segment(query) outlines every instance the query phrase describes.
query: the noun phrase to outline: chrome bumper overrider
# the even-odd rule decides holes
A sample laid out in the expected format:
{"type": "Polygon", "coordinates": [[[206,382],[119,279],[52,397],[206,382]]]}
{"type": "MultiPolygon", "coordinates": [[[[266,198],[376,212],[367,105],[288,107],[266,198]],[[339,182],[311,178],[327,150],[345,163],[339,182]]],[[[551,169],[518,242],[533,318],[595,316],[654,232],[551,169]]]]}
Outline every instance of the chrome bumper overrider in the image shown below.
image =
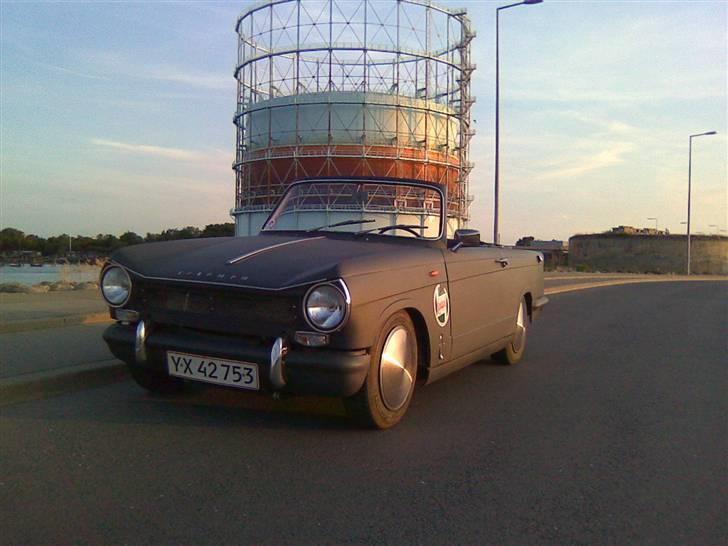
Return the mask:
{"type": "Polygon", "coordinates": [[[147,362],[146,343],[148,333],[148,329],[145,321],[140,321],[137,325],[135,339],[135,359],[138,364],[143,364],[147,362]]]}
{"type": "Polygon", "coordinates": [[[285,387],[284,369],[284,364],[283,360],[288,350],[283,339],[279,337],[275,341],[272,348],[271,353],[269,377],[272,387],[279,390],[285,387]]]}

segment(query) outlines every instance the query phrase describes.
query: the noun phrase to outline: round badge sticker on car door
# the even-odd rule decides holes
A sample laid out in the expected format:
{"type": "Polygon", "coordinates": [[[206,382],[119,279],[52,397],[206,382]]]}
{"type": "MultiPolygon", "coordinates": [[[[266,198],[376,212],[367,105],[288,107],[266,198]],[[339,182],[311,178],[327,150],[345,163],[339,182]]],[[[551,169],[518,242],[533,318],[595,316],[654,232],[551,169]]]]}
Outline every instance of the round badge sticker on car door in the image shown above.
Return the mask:
{"type": "Polygon", "coordinates": [[[433,302],[435,317],[439,326],[444,327],[447,323],[449,319],[449,296],[446,287],[440,284],[439,284],[434,288],[433,302]]]}

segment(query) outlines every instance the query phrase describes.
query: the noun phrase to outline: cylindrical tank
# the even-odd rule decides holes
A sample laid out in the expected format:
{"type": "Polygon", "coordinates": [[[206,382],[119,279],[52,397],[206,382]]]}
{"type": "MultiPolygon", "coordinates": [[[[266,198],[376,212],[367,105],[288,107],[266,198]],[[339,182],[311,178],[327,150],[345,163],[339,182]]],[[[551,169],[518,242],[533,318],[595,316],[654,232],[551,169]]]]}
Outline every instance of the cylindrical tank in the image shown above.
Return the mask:
{"type": "Polygon", "coordinates": [[[236,174],[236,234],[255,234],[283,190],[294,180],[318,176],[384,176],[437,182],[448,186],[450,226],[467,221],[468,193],[470,122],[470,77],[474,68],[470,63],[469,46],[473,36],[464,10],[448,10],[423,0],[279,0],[262,3],[244,12],[238,19],[238,65],[235,73],[238,83],[237,134],[235,170],[236,174]]]}

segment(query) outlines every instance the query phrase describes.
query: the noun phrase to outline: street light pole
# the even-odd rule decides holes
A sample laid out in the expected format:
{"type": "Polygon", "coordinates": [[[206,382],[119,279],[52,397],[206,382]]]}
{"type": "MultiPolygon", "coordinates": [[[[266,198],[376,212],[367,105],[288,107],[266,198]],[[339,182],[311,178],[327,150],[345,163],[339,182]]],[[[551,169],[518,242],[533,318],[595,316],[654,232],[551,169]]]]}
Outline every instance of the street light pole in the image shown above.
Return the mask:
{"type": "Polygon", "coordinates": [[[692,139],[697,137],[717,134],[716,130],[702,133],[690,135],[689,140],[689,161],[688,184],[687,222],[687,259],[686,270],[688,277],[691,273],[691,176],[692,154],[692,139]]]}
{"type": "Polygon", "coordinates": [[[523,1],[499,7],[496,10],[496,89],[495,106],[496,110],[495,115],[495,163],[494,186],[494,231],[493,238],[494,244],[500,244],[499,223],[499,99],[500,95],[499,88],[499,11],[521,5],[531,5],[540,3],[544,0],[523,0],[523,1]]]}

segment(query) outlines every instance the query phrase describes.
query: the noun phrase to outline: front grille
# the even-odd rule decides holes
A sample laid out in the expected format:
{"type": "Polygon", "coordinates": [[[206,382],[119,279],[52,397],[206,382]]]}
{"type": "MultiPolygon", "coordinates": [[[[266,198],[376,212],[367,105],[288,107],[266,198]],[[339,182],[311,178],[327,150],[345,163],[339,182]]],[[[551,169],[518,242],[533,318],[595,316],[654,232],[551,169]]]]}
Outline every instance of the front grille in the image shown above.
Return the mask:
{"type": "Polygon", "coordinates": [[[145,314],[156,322],[216,332],[233,333],[262,336],[273,336],[282,331],[292,329],[296,322],[298,310],[296,304],[297,298],[275,294],[221,288],[176,285],[156,283],[144,283],[136,286],[137,298],[145,314]]]}

